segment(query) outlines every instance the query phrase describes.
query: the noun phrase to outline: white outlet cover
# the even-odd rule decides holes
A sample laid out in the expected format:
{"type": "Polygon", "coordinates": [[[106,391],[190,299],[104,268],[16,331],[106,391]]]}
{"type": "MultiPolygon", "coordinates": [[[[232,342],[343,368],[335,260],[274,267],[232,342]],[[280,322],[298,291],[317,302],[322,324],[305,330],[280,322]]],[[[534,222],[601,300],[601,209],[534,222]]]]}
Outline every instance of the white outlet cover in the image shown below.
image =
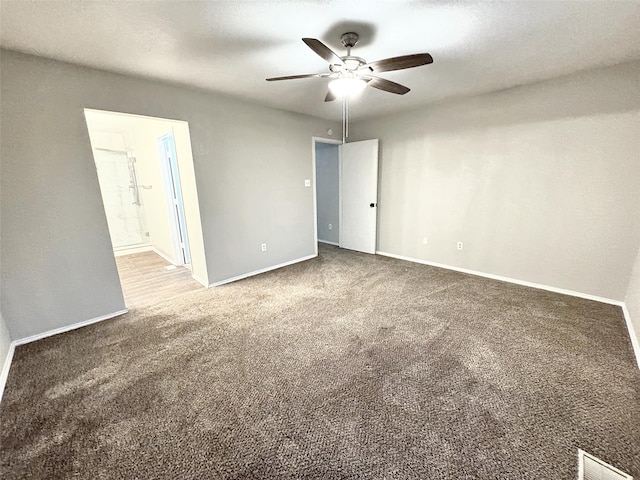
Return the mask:
{"type": "Polygon", "coordinates": [[[423,237],[422,243],[425,245],[427,245],[428,241],[428,237],[423,237]]]}
{"type": "Polygon", "coordinates": [[[305,187],[310,187],[311,185],[311,180],[309,179],[305,179],[305,182],[304,180],[305,187]]]}
{"type": "Polygon", "coordinates": [[[328,230],[332,230],[332,224],[328,224],[328,230]]]}
{"type": "Polygon", "coordinates": [[[457,249],[459,250],[463,250],[463,242],[457,242],[457,249]]]}

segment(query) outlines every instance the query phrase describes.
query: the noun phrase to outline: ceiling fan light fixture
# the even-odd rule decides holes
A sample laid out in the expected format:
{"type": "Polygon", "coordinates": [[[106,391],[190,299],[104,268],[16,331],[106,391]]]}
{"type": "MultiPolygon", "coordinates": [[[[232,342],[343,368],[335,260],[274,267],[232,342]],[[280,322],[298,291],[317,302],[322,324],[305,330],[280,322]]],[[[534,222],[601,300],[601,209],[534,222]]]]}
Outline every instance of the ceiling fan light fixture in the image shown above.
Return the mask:
{"type": "Polygon", "coordinates": [[[355,77],[342,77],[331,81],[328,86],[332,93],[334,93],[338,98],[346,97],[351,97],[361,92],[366,86],[366,81],[361,78],[355,77]]]}
{"type": "Polygon", "coordinates": [[[361,66],[365,64],[366,62],[358,57],[344,57],[343,60],[347,70],[352,71],[356,70],[357,69],[361,66]]]}

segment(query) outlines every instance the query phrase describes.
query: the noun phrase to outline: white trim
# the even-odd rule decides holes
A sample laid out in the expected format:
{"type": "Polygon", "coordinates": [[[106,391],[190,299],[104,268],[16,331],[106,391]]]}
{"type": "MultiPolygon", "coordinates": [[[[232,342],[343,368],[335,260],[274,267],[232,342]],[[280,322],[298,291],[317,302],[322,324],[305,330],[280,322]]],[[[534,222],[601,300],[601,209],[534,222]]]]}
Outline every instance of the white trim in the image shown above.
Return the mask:
{"type": "Polygon", "coordinates": [[[630,314],[626,305],[627,304],[623,304],[622,307],[623,312],[627,328],[631,341],[637,364],[640,370],[640,341],[636,333],[631,320],[630,314]]]}
{"type": "Polygon", "coordinates": [[[317,256],[318,252],[317,242],[318,240],[318,212],[317,203],[316,174],[316,141],[315,137],[312,137],[312,190],[313,212],[313,217],[314,239],[315,239],[314,246],[314,252],[317,256]]]}
{"type": "Polygon", "coordinates": [[[316,240],[320,243],[328,244],[332,245],[337,246],[339,247],[339,243],[325,240],[320,239],[316,240]]]}
{"type": "Polygon", "coordinates": [[[9,346],[6,357],[5,357],[1,373],[0,374],[0,402],[1,402],[6,384],[15,349],[15,341],[12,341],[9,346]]]}
{"type": "Polygon", "coordinates": [[[84,108],[85,116],[87,112],[102,114],[120,115],[120,116],[136,118],[142,119],[146,119],[157,120],[165,122],[175,122],[184,124],[188,124],[188,121],[178,119],[157,117],[145,115],[128,113],[106,110],[90,108],[84,108]]]}
{"type": "Polygon", "coordinates": [[[317,243],[319,241],[318,236],[318,230],[317,225],[318,221],[317,208],[317,200],[316,177],[316,143],[322,143],[327,144],[340,145],[343,143],[341,140],[331,139],[320,137],[312,136],[312,178],[314,221],[314,252],[317,257],[318,251],[317,243]]]}
{"type": "Polygon", "coordinates": [[[268,267],[237,276],[226,279],[221,281],[210,284],[209,287],[214,287],[222,285],[267,272],[274,270],[297,263],[301,262],[317,257],[317,254],[313,254],[307,256],[296,259],[276,265],[268,267]]]}
{"type": "Polygon", "coordinates": [[[116,257],[145,252],[154,250],[150,244],[145,244],[138,246],[130,247],[114,250],[114,256],[116,257]]]}
{"type": "Polygon", "coordinates": [[[76,323],[74,324],[61,327],[41,333],[19,339],[12,342],[17,346],[28,343],[73,330],[119,316],[128,312],[128,309],[124,309],[119,311],[76,323]]]}
{"type": "Polygon", "coordinates": [[[156,142],[162,173],[167,203],[170,227],[170,231],[172,236],[173,248],[175,261],[171,262],[176,266],[180,266],[191,262],[191,258],[189,240],[189,236],[186,225],[186,215],[184,211],[184,206],[178,161],[175,134],[173,127],[170,125],[167,133],[157,137],[156,142]],[[173,146],[173,151],[168,155],[163,143],[166,138],[171,138],[173,146]],[[182,233],[183,242],[179,241],[182,233]]]}
{"type": "Polygon", "coordinates": [[[338,150],[338,207],[339,219],[338,242],[338,246],[342,248],[343,217],[343,205],[342,186],[343,180],[342,176],[343,156],[343,149],[339,147],[338,150]]]}
{"type": "Polygon", "coordinates": [[[176,266],[184,266],[184,264],[177,263],[167,255],[159,250],[153,246],[152,251],[160,256],[168,262],[176,266]]]}
{"type": "Polygon", "coordinates": [[[565,289],[558,288],[536,283],[482,272],[464,268],[452,266],[394,254],[376,250],[376,254],[393,258],[450,270],[497,280],[529,287],[553,292],[600,302],[619,306],[623,306],[624,302],[607,298],[565,289]]]}
{"type": "Polygon", "coordinates": [[[312,139],[315,142],[330,144],[339,145],[343,144],[342,140],[328,138],[322,137],[313,136],[312,139]]]}
{"type": "Polygon", "coordinates": [[[192,278],[206,288],[209,288],[209,284],[199,277],[195,275],[192,272],[192,278]]]}

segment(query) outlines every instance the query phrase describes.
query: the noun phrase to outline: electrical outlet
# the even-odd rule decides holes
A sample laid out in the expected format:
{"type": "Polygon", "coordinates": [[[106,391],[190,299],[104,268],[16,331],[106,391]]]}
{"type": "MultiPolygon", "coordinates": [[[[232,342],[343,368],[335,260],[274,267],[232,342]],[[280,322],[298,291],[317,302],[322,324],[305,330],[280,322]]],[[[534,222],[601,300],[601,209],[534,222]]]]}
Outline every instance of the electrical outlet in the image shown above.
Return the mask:
{"type": "Polygon", "coordinates": [[[428,243],[428,239],[427,237],[423,237],[422,241],[423,245],[427,245],[428,243]]]}
{"type": "Polygon", "coordinates": [[[332,230],[332,224],[328,224],[328,230],[332,230]]]}
{"type": "Polygon", "coordinates": [[[311,180],[309,179],[305,179],[305,182],[304,180],[305,187],[310,187],[311,185],[311,180]]]}
{"type": "Polygon", "coordinates": [[[461,241],[457,242],[457,250],[463,250],[463,242],[459,242],[461,241]]]}
{"type": "Polygon", "coordinates": [[[267,245],[266,243],[262,243],[261,246],[261,250],[262,252],[266,252],[267,250],[267,245]]]}

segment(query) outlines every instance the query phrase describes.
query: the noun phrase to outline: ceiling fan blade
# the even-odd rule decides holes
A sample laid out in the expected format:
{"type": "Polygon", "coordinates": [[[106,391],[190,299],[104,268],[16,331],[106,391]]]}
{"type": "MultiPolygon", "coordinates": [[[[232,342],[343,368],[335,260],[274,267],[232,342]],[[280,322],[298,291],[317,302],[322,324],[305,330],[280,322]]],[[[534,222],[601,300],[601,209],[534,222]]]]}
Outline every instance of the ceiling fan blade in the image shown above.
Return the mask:
{"type": "Polygon", "coordinates": [[[423,53],[419,54],[415,54],[389,58],[369,63],[364,67],[375,73],[405,69],[433,63],[433,59],[431,55],[427,53],[423,53]]]}
{"type": "Polygon", "coordinates": [[[335,94],[330,90],[329,90],[326,96],[324,101],[326,102],[330,102],[335,100],[337,98],[335,94]]]}
{"type": "Polygon", "coordinates": [[[318,55],[325,60],[330,63],[337,63],[342,65],[344,64],[343,60],[323,43],[317,39],[311,38],[302,38],[303,42],[310,48],[318,55]]]}
{"type": "Polygon", "coordinates": [[[288,76],[277,77],[267,78],[266,81],[277,81],[284,80],[299,79],[306,78],[319,77],[328,76],[328,74],[325,74],[320,73],[316,74],[307,74],[288,76]]]}
{"type": "Polygon", "coordinates": [[[409,88],[400,84],[382,78],[374,77],[370,77],[372,78],[368,81],[368,85],[381,90],[396,94],[403,95],[409,92],[410,90],[409,88]]]}

